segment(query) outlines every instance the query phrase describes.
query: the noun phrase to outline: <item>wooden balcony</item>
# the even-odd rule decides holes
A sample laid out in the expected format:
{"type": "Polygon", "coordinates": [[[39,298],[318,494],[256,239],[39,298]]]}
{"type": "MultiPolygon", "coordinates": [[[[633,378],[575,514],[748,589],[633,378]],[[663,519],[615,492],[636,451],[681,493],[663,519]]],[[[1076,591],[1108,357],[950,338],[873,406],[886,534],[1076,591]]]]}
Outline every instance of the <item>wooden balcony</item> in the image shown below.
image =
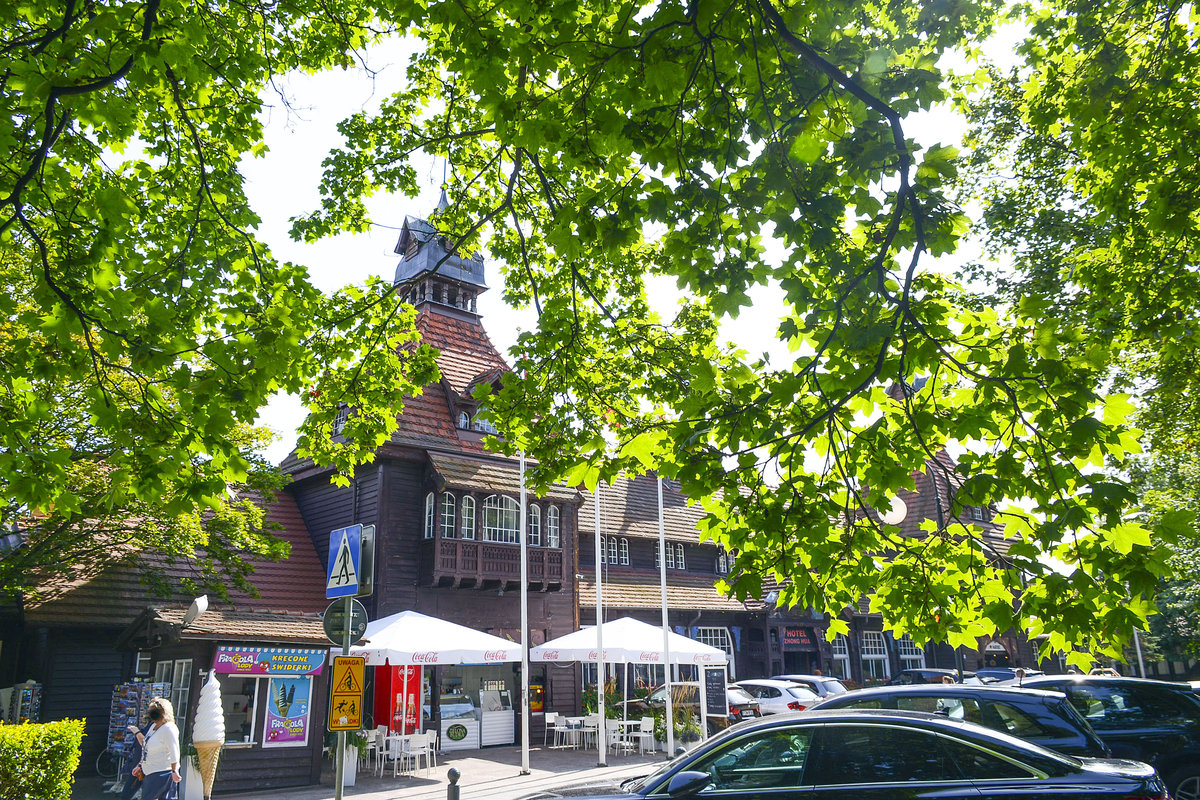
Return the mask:
{"type": "MultiPolygon", "coordinates": [[[[427,585],[458,588],[501,589],[518,589],[520,585],[520,548],[519,544],[453,539],[438,539],[424,543],[432,557],[421,560],[430,567],[423,576],[427,585]]],[[[528,576],[530,591],[556,591],[562,588],[564,577],[564,554],[561,548],[528,547],[528,576]]]]}

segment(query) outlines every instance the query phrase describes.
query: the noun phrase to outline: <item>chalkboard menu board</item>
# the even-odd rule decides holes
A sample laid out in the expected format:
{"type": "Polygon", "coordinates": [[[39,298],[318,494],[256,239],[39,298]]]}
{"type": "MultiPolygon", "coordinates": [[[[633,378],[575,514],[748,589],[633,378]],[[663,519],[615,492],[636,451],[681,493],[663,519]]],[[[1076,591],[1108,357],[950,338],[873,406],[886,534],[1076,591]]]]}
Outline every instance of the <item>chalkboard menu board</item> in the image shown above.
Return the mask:
{"type": "Polygon", "coordinates": [[[726,694],[726,672],[724,667],[704,667],[704,682],[706,698],[706,710],[708,715],[725,717],[728,713],[726,694]]]}

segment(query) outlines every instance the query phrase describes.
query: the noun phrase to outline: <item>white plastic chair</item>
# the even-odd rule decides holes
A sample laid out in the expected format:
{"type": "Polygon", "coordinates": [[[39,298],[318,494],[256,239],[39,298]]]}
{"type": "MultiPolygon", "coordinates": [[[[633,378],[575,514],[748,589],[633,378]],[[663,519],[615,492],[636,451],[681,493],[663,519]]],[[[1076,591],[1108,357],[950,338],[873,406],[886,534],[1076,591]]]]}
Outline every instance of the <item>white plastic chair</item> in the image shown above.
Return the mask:
{"type": "Polygon", "coordinates": [[[560,714],[556,712],[545,712],[545,727],[544,746],[548,746],[552,735],[554,740],[552,747],[561,747],[565,742],[565,731],[563,726],[559,724],[560,714]]]}
{"type": "Polygon", "coordinates": [[[393,767],[393,777],[397,776],[398,767],[400,767],[404,751],[404,744],[403,740],[395,736],[386,736],[383,740],[383,746],[379,763],[379,769],[378,773],[381,778],[389,759],[393,767]]]}
{"type": "Polygon", "coordinates": [[[408,736],[404,743],[401,756],[405,763],[406,769],[411,764],[412,772],[416,771],[423,757],[425,761],[425,773],[428,774],[431,767],[432,750],[431,735],[426,733],[415,733],[408,736]]]}
{"type": "Polygon", "coordinates": [[[633,748],[633,743],[627,738],[622,730],[620,721],[615,719],[606,720],[606,746],[614,752],[631,753],[633,748]]]}
{"type": "Polygon", "coordinates": [[[654,721],[653,717],[642,717],[640,721],[640,725],[638,729],[632,732],[633,736],[637,741],[639,748],[641,754],[656,752],[656,742],[654,728],[654,721]]]}

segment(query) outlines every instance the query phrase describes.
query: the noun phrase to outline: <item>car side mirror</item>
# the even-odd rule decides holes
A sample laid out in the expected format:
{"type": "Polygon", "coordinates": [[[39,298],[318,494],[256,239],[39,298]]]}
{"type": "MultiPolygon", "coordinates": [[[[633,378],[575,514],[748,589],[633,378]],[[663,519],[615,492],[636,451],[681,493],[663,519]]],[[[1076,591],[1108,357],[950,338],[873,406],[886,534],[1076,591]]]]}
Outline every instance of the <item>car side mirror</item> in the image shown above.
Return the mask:
{"type": "Polygon", "coordinates": [[[706,772],[686,770],[678,773],[671,778],[667,788],[667,795],[672,798],[684,798],[697,793],[711,782],[711,776],[706,772]]]}

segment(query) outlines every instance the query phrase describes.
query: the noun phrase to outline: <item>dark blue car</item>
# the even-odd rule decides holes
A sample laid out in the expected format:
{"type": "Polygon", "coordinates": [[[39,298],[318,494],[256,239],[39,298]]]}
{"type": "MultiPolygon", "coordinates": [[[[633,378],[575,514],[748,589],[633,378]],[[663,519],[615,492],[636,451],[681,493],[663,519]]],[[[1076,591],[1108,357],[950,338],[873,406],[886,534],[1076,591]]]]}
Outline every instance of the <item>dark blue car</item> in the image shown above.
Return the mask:
{"type": "Polygon", "coordinates": [[[1165,800],[1165,787],[1152,767],[1139,762],[1067,756],[969,722],[915,712],[881,711],[812,711],[776,715],[736,725],[645,777],[610,785],[592,784],[539,793],[529,798],[586,797],[609,800],[688,798],[731,800],[920,800],[1026,800],[1037,798],[1101,800],[1135,798],[1165,800]]]}

